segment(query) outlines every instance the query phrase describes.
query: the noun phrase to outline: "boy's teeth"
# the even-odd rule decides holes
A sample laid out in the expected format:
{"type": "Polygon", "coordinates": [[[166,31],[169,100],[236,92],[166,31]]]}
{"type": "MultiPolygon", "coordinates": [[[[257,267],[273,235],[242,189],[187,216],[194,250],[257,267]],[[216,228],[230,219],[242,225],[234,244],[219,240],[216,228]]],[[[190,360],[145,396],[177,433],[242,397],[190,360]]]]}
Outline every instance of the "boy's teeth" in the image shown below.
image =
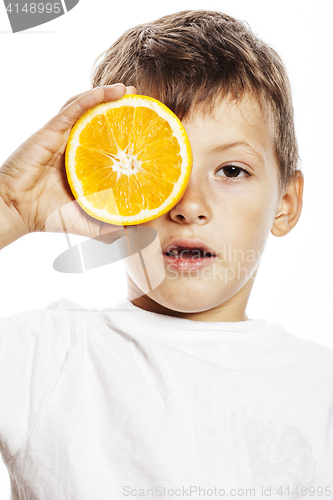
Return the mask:
{"type": "Polygon", "coordinates": [[[189,249],[181,248],[179,249],[173,249],[168,252],[170,256],[178,256],[178,254],[180,254],[179,256],[183,258],[192,258],[197,257],[195,258],[204,257],[208,257],[212,255],[208,252],[203,251],[198,249],[189,249]]]}

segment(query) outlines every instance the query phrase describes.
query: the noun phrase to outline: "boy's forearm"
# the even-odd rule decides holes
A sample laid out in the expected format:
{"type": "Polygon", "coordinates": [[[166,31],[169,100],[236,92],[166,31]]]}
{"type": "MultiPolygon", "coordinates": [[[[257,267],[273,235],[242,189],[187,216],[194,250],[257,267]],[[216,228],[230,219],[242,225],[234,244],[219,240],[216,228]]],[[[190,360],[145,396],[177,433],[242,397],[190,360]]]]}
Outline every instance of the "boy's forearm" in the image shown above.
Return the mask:
{"type": "Polygon", "coordinates": [[[0,249],[4,248],[28,232],[25,227],[24,223],[19,223],[18,216],[15,216],[15,211],[14,207],[11,207],[9,203],[6,203],[6,199],[0,185],[0,249]]]}

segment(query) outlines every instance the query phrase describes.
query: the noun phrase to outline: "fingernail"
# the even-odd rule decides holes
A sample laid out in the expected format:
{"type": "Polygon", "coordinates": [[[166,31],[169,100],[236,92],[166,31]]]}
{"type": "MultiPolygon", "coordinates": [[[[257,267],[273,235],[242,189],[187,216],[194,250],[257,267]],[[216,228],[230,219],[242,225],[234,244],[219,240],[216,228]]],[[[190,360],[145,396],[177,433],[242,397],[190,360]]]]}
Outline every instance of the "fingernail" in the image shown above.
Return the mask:
{"type": "Polygon", "coordinates": [[[111,88],[115,88],[119,87],[120,88],[125,86],[121,83],[115,83],[117,84],[107,85],[103,86],[106,87],[111,88]]]}

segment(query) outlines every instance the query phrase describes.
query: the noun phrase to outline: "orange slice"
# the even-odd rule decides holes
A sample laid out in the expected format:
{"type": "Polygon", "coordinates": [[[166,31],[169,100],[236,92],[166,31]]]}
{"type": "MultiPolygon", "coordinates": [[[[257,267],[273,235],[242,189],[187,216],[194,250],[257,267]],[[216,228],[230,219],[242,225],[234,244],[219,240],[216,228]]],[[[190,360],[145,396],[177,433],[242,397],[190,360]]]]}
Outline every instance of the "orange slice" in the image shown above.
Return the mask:
{"type": "Polygon", "coordinates": [[[181,122],[175,114],[161,102],[150,97],[133,94],[127,94],[122,99],[101,104],[87,111],[74,125],[69,136],[65,158],[67,178],[74,197],[85,212],[98,220],[117,225],[136,225],[156,218],[169,211],[182,197],[188,184],[192,166],[192,154],[189,139],[181,122]]]}

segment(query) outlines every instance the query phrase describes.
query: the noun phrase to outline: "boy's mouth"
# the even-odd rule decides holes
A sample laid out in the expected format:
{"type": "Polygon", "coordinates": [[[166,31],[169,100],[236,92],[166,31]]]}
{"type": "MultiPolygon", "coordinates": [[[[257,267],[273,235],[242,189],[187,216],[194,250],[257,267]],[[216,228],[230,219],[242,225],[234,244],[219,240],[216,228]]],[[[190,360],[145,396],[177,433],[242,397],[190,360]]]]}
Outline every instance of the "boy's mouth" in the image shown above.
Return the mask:
{"type": "Polygon", "coordinates": [[[216,256],[213,250],[206,245],[202,240],[197,239],[193,239],[177,238],[163,251],[163,254],[169,257],[176,258],[188,259],[197,258],[207,258],[216,256]]]}
{"type": "Polygon", "coordinates": [[[213,250],[200,240],[188,240],[182,238],[174,240],[173,244],[168,246],[163,252],[163,254],[169,265],[179,270],[184,270],[199,269],[209,264],[216,256],[213,250]]]}

